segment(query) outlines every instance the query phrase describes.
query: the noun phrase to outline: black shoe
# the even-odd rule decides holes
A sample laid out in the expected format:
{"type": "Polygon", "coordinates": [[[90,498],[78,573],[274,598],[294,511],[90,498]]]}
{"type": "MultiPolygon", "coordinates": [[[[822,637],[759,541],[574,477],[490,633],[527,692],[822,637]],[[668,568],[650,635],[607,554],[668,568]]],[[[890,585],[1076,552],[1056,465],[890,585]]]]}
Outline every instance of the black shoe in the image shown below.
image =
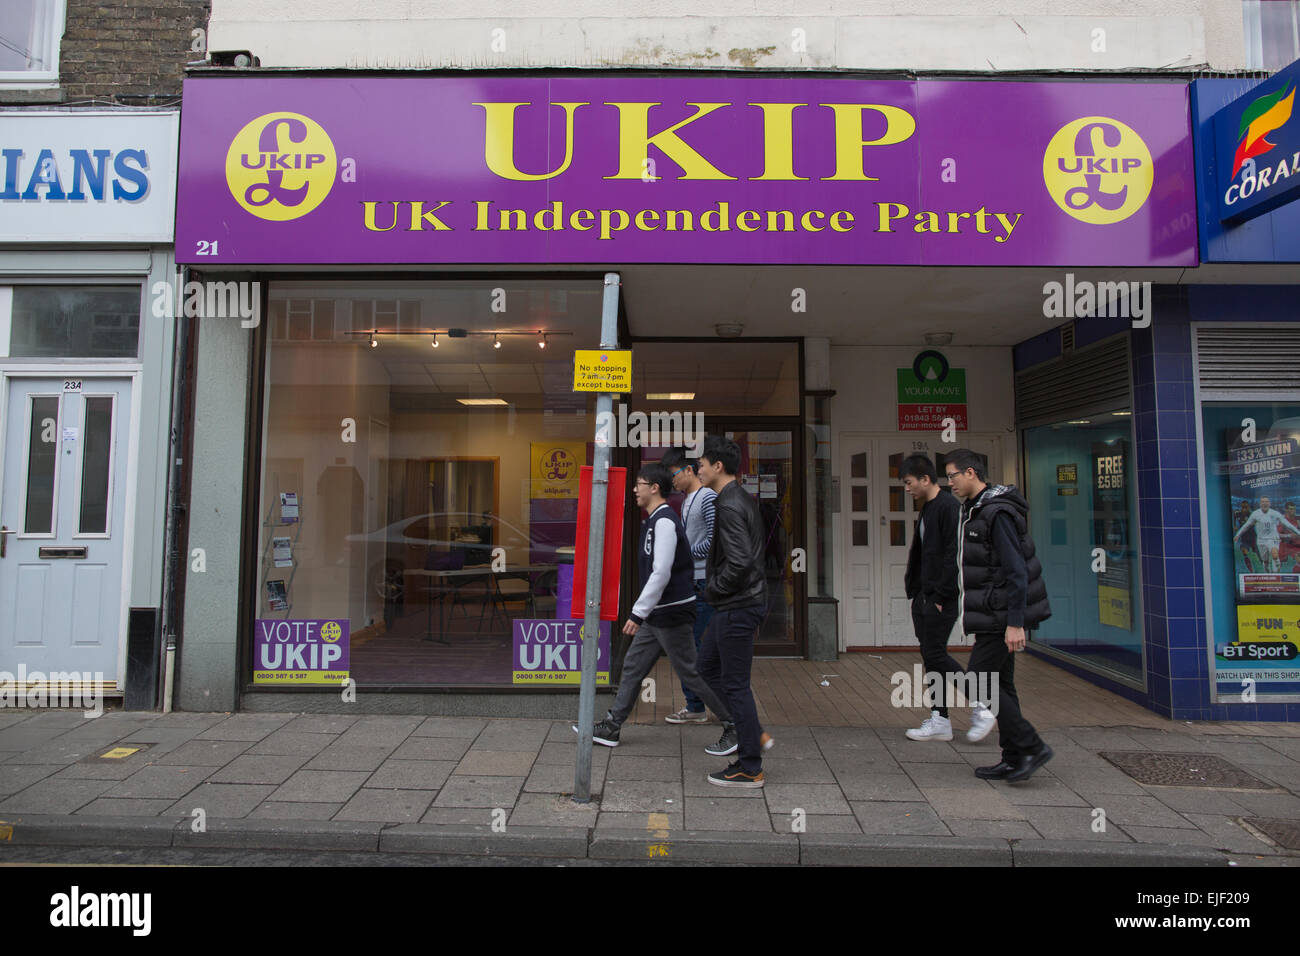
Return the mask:
{"type": "Polygon", "coordinates": [[[1019,782],[1027,779],[1040,767],[1050,760],[1053,755],[1051,748],[1044,744],[1039,752],[1035,754],[1022,756],[1016,768],[1005,777],[1008,782],[1019,782]]]}
{"type": "Polygon", "coordinates": [[[705,748],[706,753],[713,756],[727,756],[735,753],[738,749],[738,734],[733,724],[726,724],[718,742],[705,748]]]}
{"type": "MultiPolygon", "coordinates": [[[[619,745],[620,730],[619,726],[614,724],[608,718],[595,723],[593,730],[593,742],[612,748],[619,745]]],[[[572,727],[575,733],[579,733],[579,727],[575,723],[572,727]]]]}
{"type": "Polygon", "coordinates": [[[711,784],[726,787],[751,788],[763,788],[765,781],[764,773],[761,769],[754,774],[746,773],[737,761],[723,770],[709,774],[707,778],[711,784]]]}
{"type": "Polygon", "coordinates": [[[975,776],[982,779],[1004,779],[1015,769],[1014,765],[1004,760],[993,766],[976,768],[974,772],[975,776]]]}

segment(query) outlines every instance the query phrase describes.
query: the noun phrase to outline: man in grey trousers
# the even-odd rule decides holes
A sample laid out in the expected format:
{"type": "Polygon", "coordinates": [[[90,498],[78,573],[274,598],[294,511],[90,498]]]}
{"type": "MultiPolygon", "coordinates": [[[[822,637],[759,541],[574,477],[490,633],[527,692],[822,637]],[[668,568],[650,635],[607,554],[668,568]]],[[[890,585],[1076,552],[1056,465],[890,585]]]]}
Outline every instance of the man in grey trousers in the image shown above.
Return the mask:
{"type": "Polygon", "coordinates": [[[634,488],[636,503],[650,515],[642,524],[638,560],[642,588],[622,633],[634,637],[625,655],[619,687],[612,710],[594,726],[593,741],[609,747],[619,746],[621,726],[630,714],[643,680],[664,652],[679,677],[724,723],[724,727],[730,727],[730,715],[726,705],[699,675],[696,668],[694,560],[681,520],[665,501],[673,486],[667,467],[657,462],[642,466],[634,488]]]}

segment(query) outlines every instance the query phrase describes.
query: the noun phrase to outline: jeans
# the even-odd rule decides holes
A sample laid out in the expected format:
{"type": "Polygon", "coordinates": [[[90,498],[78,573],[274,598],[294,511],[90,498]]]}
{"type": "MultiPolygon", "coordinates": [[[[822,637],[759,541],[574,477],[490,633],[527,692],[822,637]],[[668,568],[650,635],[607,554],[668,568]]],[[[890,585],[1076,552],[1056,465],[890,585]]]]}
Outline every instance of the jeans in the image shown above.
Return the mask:
{"type": "Polygon", "coordinates": [[[610,718],[615,725],[621,726],[633,708],[644,679],[652,669],[662,653],[666,653],[673,668],[685,684],[692,687],[709,707],[726,720],[726,704],[718,698],[698,673],[690,623],[659,628],[644,622],[638,629],[625,655],[618,690],[610,718]]]}
{"type": "MultiPolygon", "coordinates": [[[[696,606],[697,611],[694,628],[694,642],[698,659],[701,643],[701,639],[714,613],[713,608],[703,600],[703,580],[698,578],[695,582],[696,606]]],[[[681,685],[686,702],[686,709],[693,713],[703,713],[706,709],[705,703],[683,681],[681,685]]]]}
{"type": "Polygon", "coordinates": [[[698,671],[711,690],[725,701],[738,736],[737,761],[745,773],[756,774],[761,770],[760,726],[751,687],[751,673],[755,636],[766,614],[765,606],[755,605],[715,611],[711,623],[702,640],[698,671]]]}
{"type": "MultiPolygon", "coordinates": [[[[1005,645],[1005,632],[992,634],[975,634],[975,643],[967,667],[968,673],[979,675],[980,686],[992,686],[990,679],[993,674],[998,676],[996,710],[999,732],[999,743],[1002,749],[1002,760],[1015,766],[1021,756],[1038,753],[1044,745],[1036,730],[1022,715],[1014,680],[1014,656],[1005,645]]],[[[993,701],[984,701],[987,706],[993,701]]]]}
{"type": "Polygon", "coordinates": [[[945,677],[949,674],[964,674],[965,670],[947,651],[948,640],[958,615],[958,599],[953,599],[940,611],[936,609],[934,601],[919,594],[912,602],[912,617],[922,656],[926,674],[937,673],[944,676],[942,694],[935,706],[942,717],[948,717],[948,707],[951,703],[951,685],[945,677]]]}

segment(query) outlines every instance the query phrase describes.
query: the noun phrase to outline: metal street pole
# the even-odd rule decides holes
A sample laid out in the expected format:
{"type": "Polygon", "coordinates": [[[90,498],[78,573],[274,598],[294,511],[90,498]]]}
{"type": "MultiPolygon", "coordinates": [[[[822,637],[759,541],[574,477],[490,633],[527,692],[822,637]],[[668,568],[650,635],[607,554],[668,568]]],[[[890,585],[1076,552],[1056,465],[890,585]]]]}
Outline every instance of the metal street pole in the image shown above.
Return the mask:
{"type": "MultiPolygon", "coordinates": [[[[612,408],[612,393],[602,392],[597,397],[588,553],[586,579],[578,726],[579,731],[573,801],[579,803],[590,803],[596,669],[600,623],[600,605],[609,467],[609,432],[612,408]]],[[[606,273],[604,281],[600,348],[617,349],[617,319],[620,276],[616,273],[606,273]]]]}

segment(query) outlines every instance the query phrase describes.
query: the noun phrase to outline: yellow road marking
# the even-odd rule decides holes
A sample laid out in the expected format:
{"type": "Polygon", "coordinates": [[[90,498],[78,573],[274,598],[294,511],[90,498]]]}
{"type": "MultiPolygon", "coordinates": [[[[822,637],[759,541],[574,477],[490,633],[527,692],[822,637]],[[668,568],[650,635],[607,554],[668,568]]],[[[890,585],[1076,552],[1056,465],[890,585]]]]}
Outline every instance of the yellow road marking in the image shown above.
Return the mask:
{"type": "Polygon", "coordinates": [[[669,819],[666,813],[648,813],[646,828],[659,842],[649,843],[647,849],[649,858],[670,856],[670,847],[667,842],[669,835],[669,819]]]}

